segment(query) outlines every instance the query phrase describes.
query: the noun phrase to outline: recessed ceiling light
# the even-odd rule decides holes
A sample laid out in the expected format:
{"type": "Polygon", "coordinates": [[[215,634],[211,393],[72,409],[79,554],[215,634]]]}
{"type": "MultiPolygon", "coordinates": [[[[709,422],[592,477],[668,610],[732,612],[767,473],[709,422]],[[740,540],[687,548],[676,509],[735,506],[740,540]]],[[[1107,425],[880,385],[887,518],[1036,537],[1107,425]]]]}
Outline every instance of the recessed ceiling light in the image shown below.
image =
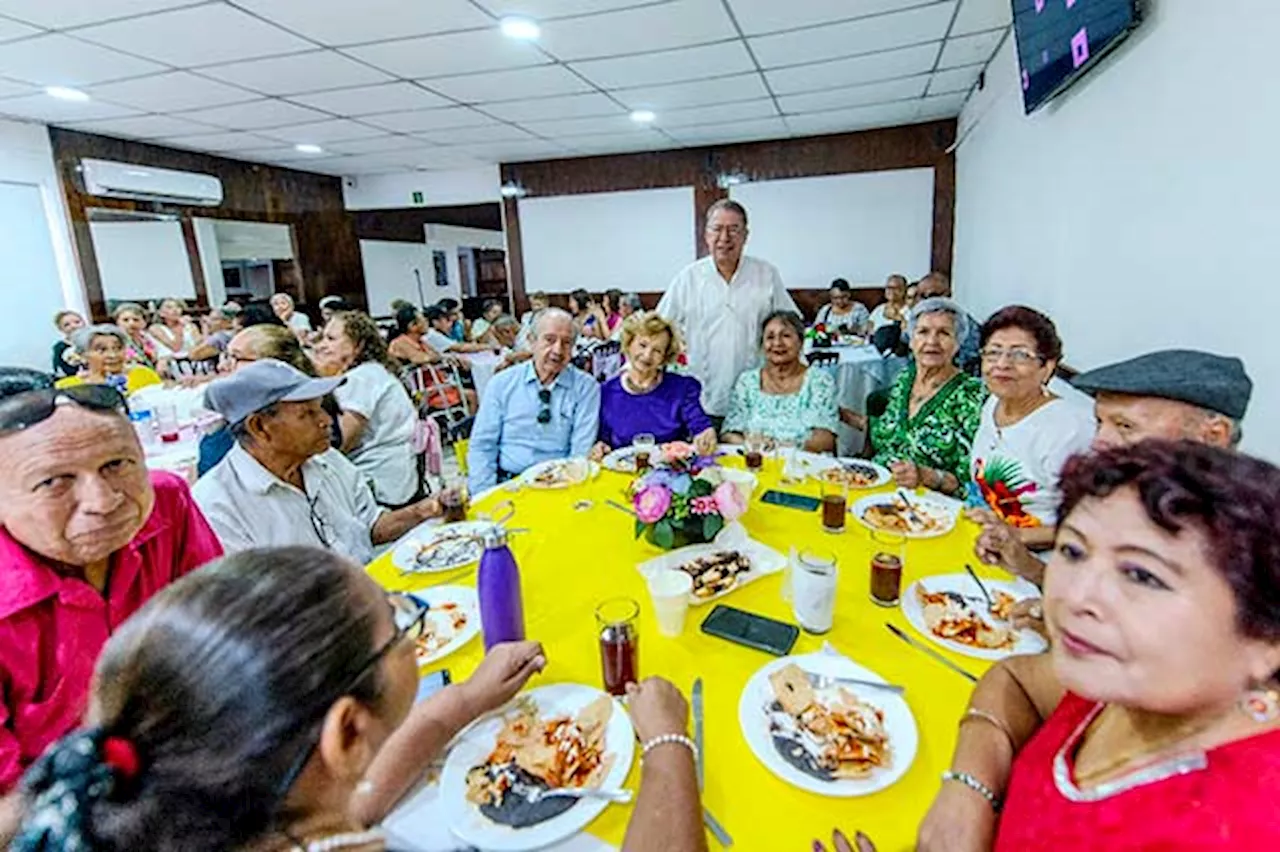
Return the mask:
{"type": "Polygon", "coordinates": [[[630,115],[631,120],[637,123],[644,124],[652,123],[656,119],[656,115],[653,111],[640,109],[633,111],[630,115]]]}
{"type": "Polygon", "coordinates": [[[84,92],[73,88],[58,86],[50,86],[45,89],[47,95],[63,100],[77,102],[84,102],[90,100],[90,96],[84,92]]]}
{"type": "Polygon", "coordinates": [[[319,154],[323,153],[323,149],[321,146],[313,144],[304,144],[295,144],[295,150],[301,153],[308,154],[319,154]]]}
{"type": "Polygon", "coordinates": [[[540,26],[532,19],[516,16],[511,16],[500,19],[500,30],[506,36],[513,39],[525,41],[537,40],[540,36],[540,26]]]}

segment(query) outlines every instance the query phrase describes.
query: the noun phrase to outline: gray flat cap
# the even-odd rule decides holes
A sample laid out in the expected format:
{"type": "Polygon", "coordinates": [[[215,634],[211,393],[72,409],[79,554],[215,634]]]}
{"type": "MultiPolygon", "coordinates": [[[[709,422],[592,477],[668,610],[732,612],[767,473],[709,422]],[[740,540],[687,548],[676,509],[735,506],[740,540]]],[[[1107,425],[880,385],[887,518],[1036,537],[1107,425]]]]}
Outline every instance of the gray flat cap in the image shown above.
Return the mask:
{"type": "Polygon", "coordinates": [[[264,359],[243,366],[227,377],[214,381],[205,390],[205,406],[223,416],[229,425],[240,423],[249,416],[278,402],[303,402],[320,398],[331,392],[345,381],[345,377],[312,378],[289,364],[273,359],[264,359]]]}
{"type": "Polygon", "coordinates": [[[1253,385],[1240,359],[1191,350],[1162,350],[1079,374],[1071,384],[1090,395],[1105,392],[1157,397],[1185,402],[1239,420],[1245,416],[1253,385]]]}

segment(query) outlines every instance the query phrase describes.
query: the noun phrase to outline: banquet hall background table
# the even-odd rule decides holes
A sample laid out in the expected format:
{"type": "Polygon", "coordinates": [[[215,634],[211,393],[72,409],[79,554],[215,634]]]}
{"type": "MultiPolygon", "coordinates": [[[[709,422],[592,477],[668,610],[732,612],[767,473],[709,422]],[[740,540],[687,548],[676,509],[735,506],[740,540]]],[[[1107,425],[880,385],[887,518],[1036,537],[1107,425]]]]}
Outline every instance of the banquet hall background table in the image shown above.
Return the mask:
{"type": "MultiPolygon", "coordinates": [[[[866,402],[869,395],[888,386],[897,374],[897,370],[891,371],[886,360],[873,345],[866,344],[854,346],[838,345],[815,350],[811,341],[806,341],[804,347],[805,357],[815,351],[834,352],[839,355],[839,362],[834,368],[837,387],[837,400],[839,405],[860,414],[867,414],[866,402]]],[[[864,435],[841,423],[838,437],[838,447],[842,455],[855,455],[861,451],[864,443],[864,435]]]]}
{"type": "Polygon", "coordinates": [[[494,375],[497,366],[502,360],[501,356],[491,351],[466,353],[459,356],[469,365],[477,396],[482,398],[485,388],[494,375]]]}
{"type": "MultiPolygon", "coordinates": [[[[880,608],[869,600],[869,563],[876,549],[868,531],[850,515],[845,532],[835,536],[821,531],[821,515],[763,504],[758,499],[769,487],[818,496],[817,482],[779,485],[780,461],[768,460],[743,523],[751,536],[786,555],[793,546],[834,552],[840,569],[834,629],[822,637],[802,633],[792,653],[818,652],[826,641],[858,663],[907,688],[905,698],[917,721],[921,740],[913,765],[896,784],[869,796],[847,799],[818,796],[792,787],[768,771],[751,753],[739,726],[739,698],[748,679],[774,657],[700,633],[699,626],[713,606],[691,606],[682,636],[668,639],[659,635],[645,584],[636,565],[662,552],[634,536],[634,518],[604,503],[607,498],[624,503],[628,476],[605,471],[588,483],[562,490],[494,489],[475,501],[469,517],[512,499],[516,511],[507,526],[529,530],[511,535],[511,546],[521,570],[527,637],[544,643],[549,665],[530,687],[566,681],[601,686],[601,671],[593,609],[603,599],[625,595],[641,603],[639,665],[641,677],[661,674],[688,694],[695,677],[704,678],[706,731],[706,805],[735,840],[734,850],[807,850],[815,838],[829,838],[833,826],[868,832],[883,851],[913,848],[917,827],[936,793],[950,757],[973,684],[890,634],[886,621],[922,641],[897,608],[880,608]]],[[[938,539],[909,541],[901,588],[921,577],[963,571],[979,528],[961,517],[955,530],[938,539]]],[[[791,608],[781,597],[782,574],[775,574],[738,589],[718,602],[794,624],[791,608]]],[[[389,590],[415,590],[443,584],[476,585],[475,567],[445,574],[403,576],[386,554],[368,566],[369,574],[389,590]]],[[[587,829],[594,836],[620,846],[633,806],[610,805],[587,829]]],[[[484,654],[478,638],[429,669],[449,668],[455,683],[468,677],[484,654]]],[[[990,664],[937,649],[972,674],[980,675],[990,664]]],[[[641,772],[637,760],[625,785],[636,790],[641,772]]],[[[979,574],[1008,577],[980,566],[979,574]]],[[[851,501],[868,492],[853,491],[851,501]]],[[[741,466],[735,457],[724,464],[741,466]]]]}

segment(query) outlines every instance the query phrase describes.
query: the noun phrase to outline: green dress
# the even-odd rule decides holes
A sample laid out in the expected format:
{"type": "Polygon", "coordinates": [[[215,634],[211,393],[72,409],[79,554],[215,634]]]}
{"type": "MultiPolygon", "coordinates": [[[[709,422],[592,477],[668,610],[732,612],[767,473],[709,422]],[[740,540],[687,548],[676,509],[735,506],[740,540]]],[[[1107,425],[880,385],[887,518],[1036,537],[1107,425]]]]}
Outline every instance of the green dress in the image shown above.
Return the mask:
{"type": "Polygon", "coordinates": [[[891,389],[887,407],[883,415],[871,421],[871,435],[875,452],[874,461],[887,465],[890,461],[905,460],[955,475],[962,484],[968,481],[972,441],[979,425],[982,406],[988,393],[982,380],[962,372],[953,377],[926,402],[912,418],[909,414],[909,402],[917,368],[913,360],[891,389]]]}

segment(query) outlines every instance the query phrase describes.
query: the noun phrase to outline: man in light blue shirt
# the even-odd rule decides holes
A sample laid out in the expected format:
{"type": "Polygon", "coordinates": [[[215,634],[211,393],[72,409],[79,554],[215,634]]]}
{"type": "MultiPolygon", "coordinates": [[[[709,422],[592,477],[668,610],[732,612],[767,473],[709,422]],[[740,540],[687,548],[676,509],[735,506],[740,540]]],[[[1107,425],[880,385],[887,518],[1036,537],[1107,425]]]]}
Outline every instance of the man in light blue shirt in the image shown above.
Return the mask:
{"type": "Polygon", "coordinates": [[[486,387],[471,434],[468,458],[470,489],[475,494],[492,487],[504,477],[517,475],[540,461],[587,455],[597,438],[600,390],[594,378],[570,364],[576,335],[571,316],[561,309],[549,308],[540,313],[534,325],[531,360],[498,373],[486,387]]]}

